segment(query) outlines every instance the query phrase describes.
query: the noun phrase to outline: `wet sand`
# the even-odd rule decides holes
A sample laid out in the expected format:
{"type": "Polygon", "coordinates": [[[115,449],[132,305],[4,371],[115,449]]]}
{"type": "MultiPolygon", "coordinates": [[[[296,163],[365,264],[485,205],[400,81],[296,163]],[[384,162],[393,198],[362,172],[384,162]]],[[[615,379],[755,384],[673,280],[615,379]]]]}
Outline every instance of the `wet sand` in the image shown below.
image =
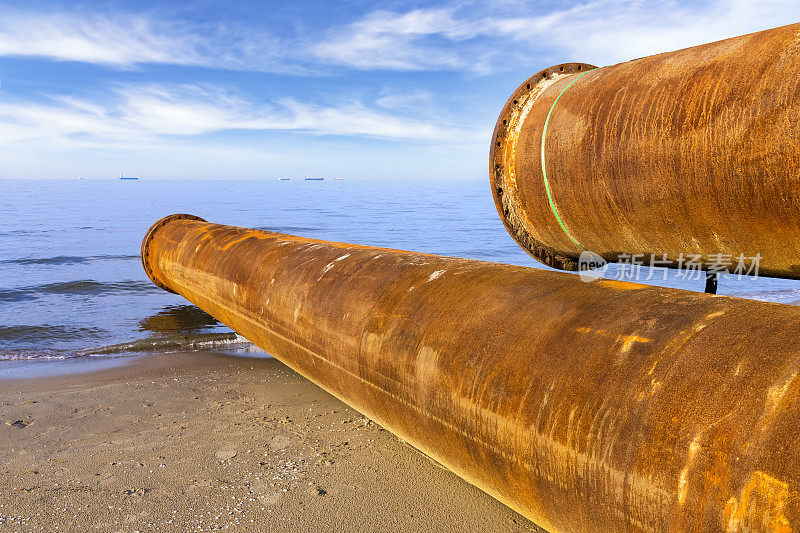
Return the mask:
{"type": "Polygon", "coordinates": [[[74,530],[80,528],[103,531],[208,530],[315,531],[455,531],[540,531],[532,523],[459,478],[274,359],[233,358],[212,352],[146,356],[125,366],[81,374],[0,381],[0,457],[3,475],[0,479],[0,525],[3,530],[74,530]]]}

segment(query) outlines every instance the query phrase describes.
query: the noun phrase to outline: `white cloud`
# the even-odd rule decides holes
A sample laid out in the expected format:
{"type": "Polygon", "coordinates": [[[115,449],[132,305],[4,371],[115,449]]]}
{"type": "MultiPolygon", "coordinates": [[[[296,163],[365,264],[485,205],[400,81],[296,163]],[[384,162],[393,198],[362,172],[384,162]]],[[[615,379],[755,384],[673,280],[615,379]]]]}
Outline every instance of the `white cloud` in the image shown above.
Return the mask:
{"type": "Polygon", "coordinates": [[[379,106],[374,101],[344,100],[328,105],[286,98],[264,103],[218,87],[191,85],[118,85],[95,98],[53,97],[37,102],[15,100],[0,92],[0,177],[67,177],[71,176],[110,177],[121,170],[150,177],[215,178],[235,177],[248,178],[305,174],[359,176],[374,178],[428,177],[477,179],[483,176],[484,143],[490,129],[468,125],[447,125],[440,115],[429,121],[379,106]],[[365,138],[383,139],[390,142],[369,143],[368,147],[356,140],[365,138]]]}
{"type": "Polygon", "coordinates": [[[20,143],[39,143],[45,148],[52,145],[106,145],[122,142],[154,142],[165,136],[187,137],[232,130],[299,132],[314,135],[340,135],[401,140],[435,140],[439,142],[461,142],[466,139],[480,139],[486,134],[474,128],[443,125],[440,120],[430,122],[370,106],[360,101],[346,101],[334,106],[325,106],[287,98],[266,104],[254,102],[226,90],[190,85],[119,85],[106,103],[74,98],[53,98],[44,103],[0,101],[0,142],[9,144],[20,143]]]}
{"type": "Polygon", "coordinates": [[[373,11],[345,25],[308,29],[288,35],[283,27],[279,36],[271,32],[269,25],[257,28],[245,21],[237,25],[214,26],[173,20],[155,15],[124,13],[89,14],[65,11],[50,13],[5,9],[0,20],[0,56],[36,57],[62,61],[78,61],[123,68],[146,64],[192,65],[226,69],[305,74],[341,69],[413,71],[458,71],[485,73],[523,63],[539,66],[552,60],[577,60],[605,64],[689,46],[794,22],[800,18],[800,3],[795,0],[711,0],[704,2],[676,1],[652,2],[640,0],[592,0],[545,11],[534,3],[510,3],[497,0],[493,3],[461,2],[405,11],[373,11]]]}
{"type": "Polygon", "coordinates": [[[428,113],[433,113],[435,106],[435,95],[429,91],[423,90],[414,90],[410,92],[397,92],[389,89],[384,91],[383,95],[376,99],[375,103],[380,107],[392,110],[414,112],[419,114],[428,113]]]}
{"type": "Polygon", "coordinates": [[[273,124],[273,129],[297,130],[313,133],[365,136],[369,137],[412,140],[431,140],[443,143],[483,138],[487,133],[468,127],[461,128],[443,125],[440,121],[428,122],[412,117],[392,114],[372,109],[357,101],[344,104],[337,107],[324,107],[305,104],[290,99],[283,102],[289,114],[288,119],[277,124],[273,124]]]}
{"type": "Polygon", "coordinates": [[[323,41],[313,46],[311,52],[321,60],[360,69],[425,70],[452,70],[470,67],[463,52],[444,45],[430,43],[431,38],[439,38],[451,42],[462,42],[478,35],[473,21],[456,18],[455,10],[450,8],[412,10],[406,13],[395,13],[383,11],[373,12],[357,22],[341,27],[331,29],[323,41]]]}
{"type": "Polygon", "coordinates": [[[164,64],[198,66],[235,70],[265,71],[282,73],[305,74],[313,70],[288,60],[291,43],[274,37],[263,28],[253,29],[244,25],[236,29],[191,24],[150,15],[129,13],[89,14],[74,12],[41,13],[6,9],[0,18],[0,56],[33,58],[90,63],[124,69],[146,64],[164,64]]]}
{"type": "Polygon", "coordinates": [[[707,2],[651,2],[640,0],[595,0],[545,12],[538,12],[535,4],[471,4],[457,8],[439,8],[419,9],[407,12],[375,12],[352,24],[330,29],[325,40],[311,49],[319,60],[358,69],[427,70],[459,70],[487,73],[510,64],[534,64],[538,68],[537,58],[545,63],[551,58],[593,62],[602,65],[686,47],[795,22],[800,18],[800,3],[795,0],[714,0],[707,2]]]}
{"type": "Polygon", "coordinates": [[[705,43],[796,22],[800,16],[800,3],[795,0],[716,0],[708,2],[647,2],[639,0],[598,0],[537,16],[498,18],[487,21],[487,27],[496,34],[533,47],[539,47],[546,42],[545,49],[557,56],[570,60],[591,62],[604,65],[705,43]]]}
{"type": "Polygon", "coordinates": [[[143,16],[126,15],[115,18],[97,15],[25,13],[24,12],[5,12],[0,19],[0,56],[39,57],[65,61],[74,61],[119,66],[126,66],[142,63],[162,63],[195,64],[200,61],[198,38],[187,31],[183,32],[143,16]]]}

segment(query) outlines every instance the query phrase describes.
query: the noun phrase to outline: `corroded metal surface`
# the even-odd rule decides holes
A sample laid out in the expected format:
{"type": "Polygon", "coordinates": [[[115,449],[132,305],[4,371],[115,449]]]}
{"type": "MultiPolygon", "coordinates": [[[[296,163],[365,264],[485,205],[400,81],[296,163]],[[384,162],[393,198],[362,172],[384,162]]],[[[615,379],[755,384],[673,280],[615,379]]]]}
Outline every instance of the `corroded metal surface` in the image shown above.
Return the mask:
{"type": "Polygon", "coordinates": [[[585,283],[570,274],[514,266],[307,239],[177,217],[158,224],[147,234],[145,268],[154,281],[190,300],[274,356],[463,477],[552,532],[604,531],[789,531],[800,528],[800,344],[800,308],[607,280],[585,283]]]}
{"type": "Polygon", "coordinates": [[[681,253],[708,257],[717,254],[752,257],[761,254],[760,274],[800,279],[800,23],[792,25],[597,69],[587,64],[560,64],[535,74],[515,91],[501,113],[492,139],[490,174],[497,207],[511,235],[534,257],[555,268],[575,270],[578,256],[584,248],[614,262],[620,253],[654,255],[678,265],[681,253]]]}

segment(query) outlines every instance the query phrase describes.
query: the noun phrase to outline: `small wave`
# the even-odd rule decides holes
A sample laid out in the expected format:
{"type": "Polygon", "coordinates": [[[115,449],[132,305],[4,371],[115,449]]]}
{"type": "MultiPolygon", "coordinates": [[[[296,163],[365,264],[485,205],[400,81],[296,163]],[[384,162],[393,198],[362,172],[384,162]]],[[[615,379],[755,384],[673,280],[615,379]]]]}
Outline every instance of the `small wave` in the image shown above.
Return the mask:
{"type": "Polygon", "coordinates": [[[33,235],[50,233],[52,230],[38,229],[16,229],[12,230],[7,230],[1,233],[0,235],[7,236],[28,236],[33,235]]]}
{"type": "Polygon", "coordinates": [[[0,340],[4,341],[25,342],[40,342],[44,339],[73,340],[87,338],[102,338],[108,333],[100,328],[86,327],[79,327],[55,325],[15,325],[13,326],[0,326],[0,340]]]}
{"type": "Polygon", "coordinates": [[[119,260],[126,260],[139,259],[140,255],[99,255],[97,256],[60,256],[41,258],[25,258],[1,260],[0,264],[40,265],[55,265],[78,264],[83,264],[96,261],[119,260]]]}
{"type": "Polygon", "coordinates": [[[97,348],[79,351],[77,355],[104,355],[137,352],[171,351],[208,349],[237,346],[238,345],[250,345],[249,341],[240,335],[232,332],[228,333],[215,333],[192,335],[175,335],[137,340],[129,342],[97,348]]]}
{"type": "Polygon", "coordinates": [[[269,227],[258,227],[255,229],[280,233],[306,232],[309,231],[318,231],[323,229],[322,227],[314,226],[273,226],[269,227]]]}
{"type": "Polygon", "coordinates": [[[786,289],[784,290],[748,292],[737,292],[730,294],[733,296],[768,302],[777,302],[795,305],[800,304],[800,289],[786,289]]]}
{"type": "Polygon", "coordinates": [[[25,287],[17,289],[10,289],[0,290],[0,302],[15,302],[34,299],[41,294],[78,295],[86,295],[97,296],[125,292],[156,292],[161,290],[149,281],[137,281],[131,280],[119,282],[99,282],[91,280],[75,280],[77,281],[59,282],[25,287]]]}
{"type": "MultiPolygon", "coordinates": [[[[84,356],[118,356],[147,352],[167,352],[228,349],[244,350],[250,352],[257,352],[261,351],[243,337],[233,332],[190,335],[174,335],[136,340],[124,343],[83,350],[39,348],[34,347],[26,348],[0,349],[0,361],[47,360],[61,360],[84,356]]],[[[0,340],[23,341],[40,341],[48,335],[54,336],[60,340],[102,338],[106,336],[107,332],[94,328],[72,328],[61,326],[13,326],[0,328],[0,340]]]]}
{"type": "Polygon", "coordinates": [[[74,357],[74,353],[65,351],[55,350],[36,349],[28,350],[15,349],[17,350],[0,350],[0,361],[17,361],[40,360],[62,360],[74,357]]]}
{"type": "Polygon", "coordinates": [[[459,252],[454,252],[452,256],[474,259],[493,261],[500,261],[508,256],[508,248],[498,248],[494,249],[486,247],[488,248],[482,250],[476,249],[459,252]]]}

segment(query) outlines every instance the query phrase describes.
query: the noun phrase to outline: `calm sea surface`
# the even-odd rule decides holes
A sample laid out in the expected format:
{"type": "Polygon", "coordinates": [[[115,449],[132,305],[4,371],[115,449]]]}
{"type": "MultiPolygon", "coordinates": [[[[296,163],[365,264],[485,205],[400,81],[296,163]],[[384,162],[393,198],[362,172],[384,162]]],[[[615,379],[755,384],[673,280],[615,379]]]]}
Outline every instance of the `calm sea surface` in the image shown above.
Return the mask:
{"type": "MultiPolygon", "coordinates": [[[[513,242],[498,218],[487,182],[264,181],[234,181],[0,180],[0,365],[11,360],[71,359],[80,356],[80,351],[126,342],[177,335],[194,337],[230,331],[180,297],[155,288],[143,272],[138,256],[141,239],[150,225],[164,215],[181,212],[195,214],[213,222],[278,231],[302,236],[540,267],[513,242]]],[[[762,278],[730,279],[720,281],[719,293],[793,304],[800,299],[800,282],[762,278]]],[[[703,281],[670,278],[666,283],[659,278],[651,283],[702,291],[703,281]]]]}

